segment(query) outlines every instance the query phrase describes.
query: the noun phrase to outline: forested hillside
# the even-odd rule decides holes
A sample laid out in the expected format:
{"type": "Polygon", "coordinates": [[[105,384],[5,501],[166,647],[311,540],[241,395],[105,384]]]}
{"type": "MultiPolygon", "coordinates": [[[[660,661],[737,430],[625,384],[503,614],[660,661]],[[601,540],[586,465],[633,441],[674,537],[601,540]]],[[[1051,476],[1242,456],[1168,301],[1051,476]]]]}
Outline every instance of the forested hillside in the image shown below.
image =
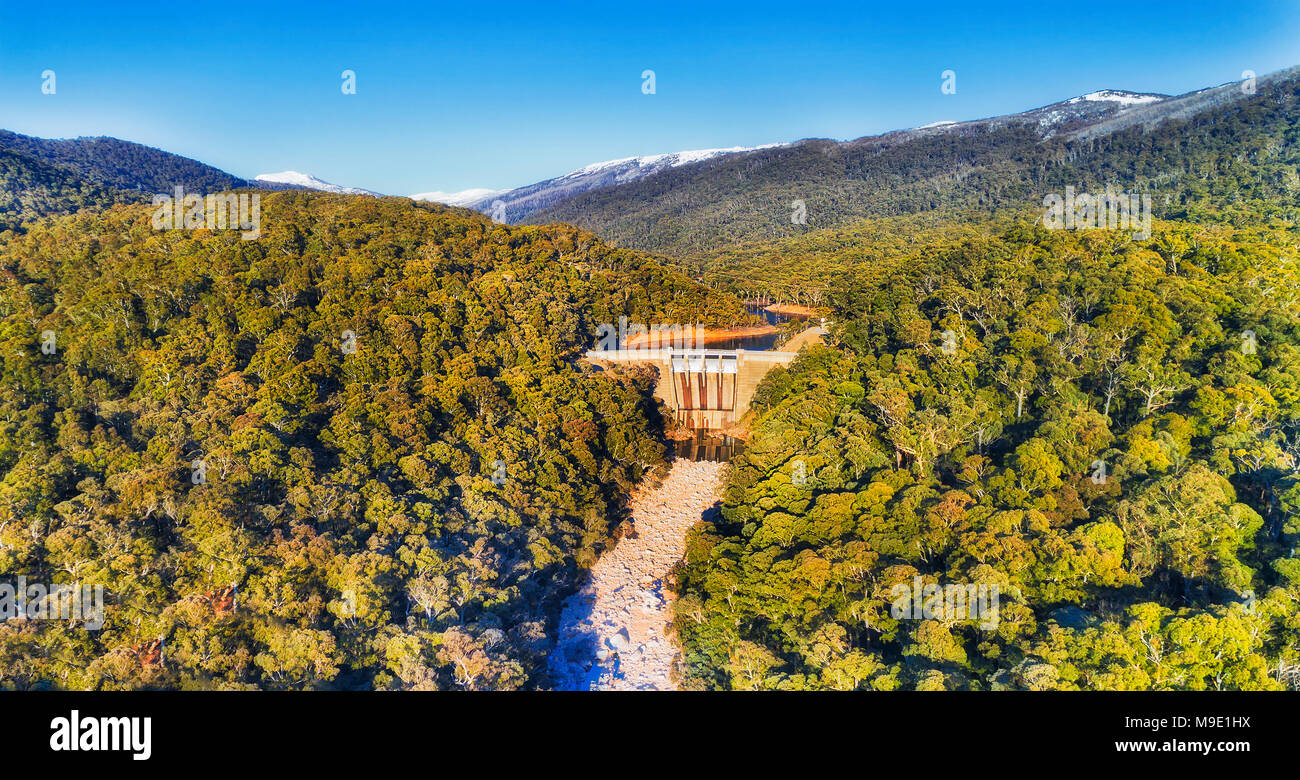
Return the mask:
{"type": "Polygon", "coordinates": [[[279,192],[262,196],[262,239],[245,242],[234,231],[152,230],[149,206],[122,206],[40,222],[0,239],[0,576],[36,582],[101,584],[107,589],[107,622],[98,633],[66,621],[0,621],[0,688],[522,688],[542,685],[557,606],[609,539],[631,485],[665,462],[659,420],[644,377],[603,373],[575,360],[602,324],[618,317],[726,324],[743,317],[742,306],[629,251],[611,249],[587,233],[564,226],[511,228],[459,209],[398,200],[279,192]]]}
{"type": "Polygon", "coordinates": [[[1261,83],[1253,96],[1234,86],[1227,89],[1239,99],[1224,103],[1208,102],[1201,112],[1182,117],[1181,111],[1158,125],[1134,124],[1099,137],[1089,134],[1044,137],[1036,125],[1019,123],[977,125],[969,129],[867,138],[841,143],[822,139],[737,155],[667,170],[638,181],[571,197],[527,217],[530,223],[566,222],[586,228],[617,244],[683,257],[709,253],[739,242],[772,240],[850,224],[863,217],[1039,207],[1045,195],[1069,187],[1100,193],[1105,187],[1152,194],[1157,218],[1251,222],[1261,218],[1295,221],[1300,217],[1300,79],[1293,71],[1261,83]],[[806,205],[806,225],[792,222],[792,203],[799,199],[806,205]]]}
{"type": "MultiPolygon", "coordinates": [[[[1300,663],[1300,446],[1300,271],[1294,230],[1159,222],[1148,242],[1119,231],[1049,231],[1027,220],[949,227],[915,219],[823,232],[801,251],[793,238],[769,253],[803,259],[770,266],[778,279],[802,272],[823,281],[836,346],[807,349],[789,369],[771,373],[755,399],[758,416],[747,450],[735,459],[719,523],[697,527],[677,576],[676,626],[683,644],[687,687],[734,689],[1275,689],[1295,684],[1300,663]],[[997,585],[1002,601],[989,625],[968,615],[911,620],[895,611],[895,585],[997,585]]],[[[764,253],[753,247],[736,255],[751,285],[763,284],[764,253]]],[[[1254,173],[1217,179],[1226,189],[1206,190],[1211,201],[1254,173]]]]}
{"type": "Polygon", "coordinates": [[[1033,221],[1038,214],[1009,211],[991,216],[974,212],[928,212],[911,215],[864,220],[852,224],[768,242],[754,241],[729,245],[685,260],[671,259],[672,263],[716,288],[729,290],[747,299],[759,296],[811,306],[827,306],[832,291],[844,288],[863,273],[878,274],[882,266],[952,245],[955,241],[990,236],[1012,225],[1033,221]]]}
{"type": "Polygon", "coordinates": [[[103,206],[132,199],[131,197],[58,166],[16,152],[0,149],[0,233],[17,228],[22,222],[47,215],[71,212],[85,206],[103,206]]]}
{"type": "Polygon", "coordinates": [[[68,213],[87,207],[99,208],[119,203],[145,202],[155,193],[171,194],[176,185],[191,193],[219,192],[249,185],[245,181],[199,162],[150,147],[113,138],[43,139],[0,130],[0,231],[20,229],[22,223],[44,216],[68,213]]]}
{"type": "MultiPolygon", "coordinates": [[[[768,295],[809,306],[830,332],[758,387],[744,450],[732,461],[720,514],[694,527],[670,582],[681,686],[708,689],[1298,689],[1300,681],[1300,265],[1300,81],[1292,71],[1247,95],[1227,87],[1123,112],[1091,106],[1050,133],[1032,121],[979,122],[840,143],[818,140],[711,159],[562,200],[529,219],[577,223],[510,227],[473,212],[398,198],[262,191],[260,240],[243,242],[238,231],[154,230],[149,192],[228,190],[248,183],[196,162],[111,138],[50,141],[0,133],[0,579],[104,586],[108,604],[102,631],[71,621],[0,621],[0,688],[547,689],[560,609],[626,518],[631,492],[668,465],[664,424],[645,369],[602,371],[580,361],[602,324],[619,321],[734,325],[749,320],[740,299],[768,295]],[[1066,189],[1151,193],[1157,222],[1149,240],[1126,230],[1046,230],[1041,199],[1066,189]],[[1001,596],[991,615],[898,615],[897,588],[992,586],[1001,596]],[[793,200],[807,206],[807,225],[791,222],[793,200]]],[[[682,539],[645,540],[666,567],[682,539]]],[[[660,587],[662,569],[607,589],[660,587]]],[[[716,480],[691,495],[707,506],[716,480]]]]}
{"type": "Polygon", "coordinates": [[[7,149],[50,164],[62,167],[93,181],[113,188],[148,193],[169,193],[176,186],[183,186],[187,191],[202,193],[222,191],[250,185],[245,181],[213,167],[182,156],[140,144],[109,137],[89,137],[69,139],[45,139],[0,130],[0,149],[7,149]]]}

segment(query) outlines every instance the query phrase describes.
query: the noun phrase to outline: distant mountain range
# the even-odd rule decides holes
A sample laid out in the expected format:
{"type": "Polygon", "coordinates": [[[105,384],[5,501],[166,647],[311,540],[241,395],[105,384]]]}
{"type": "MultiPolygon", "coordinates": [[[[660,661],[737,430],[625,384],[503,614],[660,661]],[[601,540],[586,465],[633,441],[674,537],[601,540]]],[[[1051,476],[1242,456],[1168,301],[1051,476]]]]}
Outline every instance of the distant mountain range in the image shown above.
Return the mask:
{"type": "Polygon", "coordinates": [[[490,214],[498,201],[503,205],[505,222],[518,222],[535,212],[574,195],[632,182],[673,168],[740,153],[777,147],[782,144],[770,144],[766,146],[695,150],[625,158],[594,163],[557,177],[514,189],[500,190],[473,189],[455,193],[430,192],[412,195],[412,199],[441,202],[450,205],[469,207],[490,214]]]}
{"type": "Polygon", "coordinates": [[[851,223],[862,218],[956,209],[988,211],[1003,208],[1041,207],[1044,195],[1063,192],[1065,187],[1130,189],[1155,195],[1155,217],[1189,217],[1195,210],[1248,208],[1293,220],[1300,215],[1300,134],[1300,68],[1292,68],[1246,83],[1234,82],[1177,96],[1110,90],[1094,92],[1021,113],[968,121],[944,122],[842,142],[820,138],[720,157],[663,171],[625,184],[577,193],[526,215],[526,223],[565,222],[590,230],[613,244],[683,257],[708,253],[740,242],[773,240],[851,223]],[[1209,175],[1232,187],[1210,191],[1203,185],[1209,175]],[[806,220],[791,219],[794,201],[801,201],[806,220]]]}
{"type": "Polygon", "coordinates": [[[488,203],[489,207],[493,196],[506,191],[481,188],[474,188],[452,193],[436,191],[415,194],[410,196],[413,200],[435,202],[453,206],[470,207],[475,204],[482,202],[488,203]]]}
{"type": "MultiPolygon", "coordinates": [[[[570,222],[626,246],[685,255],[742,240],[777,238],[870,215],[908,213],[955,206],[983,208],[1027,202],[1049,182],[1091,186],[1182,176],[1188,151],[1174,142],[1166,154],[1129,159],[1135,144],[1163,123],[1231,120],[1236,106],[1264,107],[1264,94],[1285,108],[1293,94],[1300,69],[1294,68],[1260,78],[1252,91],[1235,82],[1178,96],[1106,89],[1016,114],[965,121],[947,121],[846,141],[807,139],[792,143],[686,151],[597,162],[544,181],[507,190],[471,189],[452,193],[433,191],[410,196],[490,213],[501,203],[508,223],[570,222]],[[806,225],[795,224],[788,217],[792,201],[803,200],[809,213],[806,225]]],[[[0,130],[0,230],[31,217],[138,199],[179,185],[194,193],[241,188],[306,189],[343,194],[380,195],[370,190],[333,184],[306,173],[287,171],[243,179],[197,161],[143,145],[112,138],[41,139],[0,130]]],[[[1272,111],[1267,118],[1274,130],[1297,117],[1272,111]]],[[[1240,140],[1259,135],[1250,127],[1234,126],[1240,140]]],[[[1289,135],[1280,149],[1295,150],[1289,135]]]]}
{"type": "MultiPolygon", "coordinates": [[[[760,146],[697,150],[624,158],[591,164],[557,177],[521,187],[504,190],[478,188],[451,193],[431,192],[412,195],[413,199],[466,207],[489,213],[497,201],[504,205],[505,222],[531,221],[529,216],[571,197],[641,180],[667,170],[747,153],[792,146],[786,143],[773,143],[760,146]]],[[[1132,107],[1167,100],[1168,95],[1117,90],[1102,90],[1021,114],[963,122],[951,121],[938,122],[919,128],[892,132],[878,137],[896,140],[922,136],[932,133],[987,128],[1010,122],[1038,123],[1046,137],[1064,129],[1074,129],[1085,123],[1108,117],[1132,107]]]]}

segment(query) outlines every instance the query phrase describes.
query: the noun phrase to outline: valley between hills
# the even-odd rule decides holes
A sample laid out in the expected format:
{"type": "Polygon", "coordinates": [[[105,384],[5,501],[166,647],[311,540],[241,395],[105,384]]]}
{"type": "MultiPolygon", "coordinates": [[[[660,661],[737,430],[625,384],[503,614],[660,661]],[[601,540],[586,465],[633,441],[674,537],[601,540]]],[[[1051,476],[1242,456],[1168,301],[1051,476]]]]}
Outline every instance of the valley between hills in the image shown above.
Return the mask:
{"type": "Polygon", "coordinates": [[[0,575],[44,583],[94,583],[106,594],[100,630],[76,620],[0,621],[0,688],[94,690],[1294,690],[1300,687],[1300,249],[1300,72],[1294,69],[1178,95],[1103,90],[1009,116],[954,121],[846,141],[826,139],[619,159],[511,190],[423,199],[378,195],[300,175],[244,179],[191,159],[118,139],[0,136],[0,575]],[[257,237],[207,223],[160,230],[151,198],[178,187],[197,195],[238,192],[257,204],[257,237]],[[707,343],[617,365],[588,358],[601,332],[619,321],[704,326],[707,343]],[[791,353],[763,369],[735,416],[737,350],[791,353]],[[1145,232],[1096,218],[1119,193],[1149,206],[1145,232]],[[1067,228],[1045,219],[1044,202],[1067,192],[1083,207],[1067,228]]]}

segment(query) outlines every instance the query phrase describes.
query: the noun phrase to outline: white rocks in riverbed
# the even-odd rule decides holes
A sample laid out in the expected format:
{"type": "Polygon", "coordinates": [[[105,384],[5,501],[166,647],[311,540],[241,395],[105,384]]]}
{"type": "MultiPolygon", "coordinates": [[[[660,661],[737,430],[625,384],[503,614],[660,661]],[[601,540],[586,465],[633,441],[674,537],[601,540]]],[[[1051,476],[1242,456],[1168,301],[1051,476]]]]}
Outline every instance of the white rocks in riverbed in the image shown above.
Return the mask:
{"type": "Polygon", "coordinates": [[[591,568],[589,582],[565,604],[561,617],[557,650],[552,656],[552,673],[561,689],[673,689],[669,674],[679,650],[666,636],[671,620],[671,594],[662,581],[683,554],[686,533],[719,498],[726,467],[724,463],[677,461],[663,483],[656,488],[643,487],[633,498],[631,510],[637,534],[622,539],[591,568]],[[582,665],[594,655],[595,663],[587,670],[582,665]]]}
{"type": "Polygon", "coordinates": [[[621,628],[614,635],[606,640],[610,647],[617,652],[622,652],[628,649],[630,638],[629,634],[626,628],[621,628]]]}

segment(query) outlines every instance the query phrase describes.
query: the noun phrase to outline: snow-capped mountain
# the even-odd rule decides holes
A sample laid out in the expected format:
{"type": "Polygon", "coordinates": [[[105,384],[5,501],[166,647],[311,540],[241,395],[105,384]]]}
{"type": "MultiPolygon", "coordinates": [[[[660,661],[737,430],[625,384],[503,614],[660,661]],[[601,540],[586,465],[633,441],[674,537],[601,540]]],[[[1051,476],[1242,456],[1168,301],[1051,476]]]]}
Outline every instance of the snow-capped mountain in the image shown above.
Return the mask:
{"type": "MultiPolygon", "coordinates": [[[[560,176],[525,186],[506,190],[470,189],[452,193],[438,191],[411,195],[413,199],[439,202],[492,214],[495,205],[504,204],[505,221],[514,223],[565,198],[638,180],[672,168],[792,144],[769,144],[760,146],[706,149],[630,157],[593,163],[560,176]]],[[[1099,122],[1138,113],[1171,99],[1168,95],[1104,89],[1020,113],[965,121],[943,120],[916,127],[858,139],[847,143],[857,145],[890,144],[939,133],[970,133],[1016,124],[1029,124],[1042,137],[1077,133],[1099,122]]]]}
{"type": "Polygon", "coordinates": [[[918,127],[859,139],[850,143],[867,144],[882,142],[895,143],[917,137],[940,133],[980,131],[1017,124],[1029,124],[1044,138],[1064,134],[1073,134],[1097,123],[1122,116],[1128,116],[1172,100],[1170,96],[1156,93],[1140,93],[1123,90],[1105,89],[1078,96],[1042,107],[1014,114],[964,121],[943,120],[918,127]]]}
{"type": "Polygon", "coordinates": [[[732,147],[728,148],[695,150],[625,158],[594,163],[550,181],[573,180],[597,174],[613,171],[620,182],[640,178],[663,169],[702,161],[720,156],[774,147],[782,144],[768,144],[754,147],[732,147]]]}
{"type": "Polygon", "coordinates": [[[411,200],[436,202],[454,206],[466,206],[470,207],[479,202],[489,200],[495,195],[502,192],[508,192],[503,190],[493,190],[485,188],[473,188],[451,193],[437,191],[415,194],[410,196],[411,200]]]}
{"type": "Polygon", "coordinates": [[[860,138],[855,143],[872,143],[884,140],[894,143],[921,135],[937,133],[960,133],[964,131],[993,129],[1010,125],[1032,125],[1040,136],[1047,138],[1053,135],[1072,134],[1096,123],[1132,113],[1171,100],[1170,95],[1161,95],[1154,92],[1132,92],[1125,90],[1100,90],[1039,108],[1003,116],[956,122],[949,120],[934,122],[911,129],[860,138]]]}
{"type": "Polygon", "coordinates": [[[1086,94],[1040,108],[1012,115],[1007,119],[1036,122],[1042,134],[1046,136],[1072,131],[1083,124],[1089,124],[1101,119],[1124,113],[1135,108],[1157,104],[1169,99],[1169,95],[1150,93],[1137,93],[1124,90],[1113,90],[1107,89],[1086,94]]]}
{"type": "Polygon", "coordinates": [[[633,181],[667,169],[717,158],[782,145],[769,144],[755,147],[739,147],[693,150],[623,158],[593,163],[560,176],[518,188],[503,190],[472,189],[454,193],[432,192],[412,195],[412,199],[433,201],[471,208],[490,214],[498,201],[504,205],[506,221],[517,222],[533,212],[568,196],[633,181]]]}
{"type": "Polygon", "coordinates": [[[368,195],[377,196],[381,194],[369,190],[332,184],[311,175],[293,171],[286,171],[278,173],[257,175],[253,181],[275,185],[286,185],[293,188],[301,188],[343,194],[368,195]]]}
{"type": "Polygon", "coordinates": [[[1113,102],[1125,107],[1157,102],[1165,99],[1169,96],[1150,93],[1134,93],[1121,90],[1103,90],[1068,99],[1065,104],[1073,104],[1081,101],[1104,102],[1113,102]]]}
{"type": "MultiPolygon", "coordinates": [[[[939,133],[971,134],[1014,125],[1028,125],[1042,139],[1058,136],[1085,137],[1140,123],[1150,123],[1167,117],[1192,113],[1212,103],[1233,98],[1236,82],[1180,96],[1112,89],[1102,89],[1024,112],[971,120],[941,120],[917,127],[844,142],[848,146],[891,145],[939,133]]],[[[622,158],[589,164],[557,177],[513,189],[495,190],[479,187],[455,192],[432,191],[410,196],[414,199],[470,208],[485,213],[499,212],[503,205],[505,221],[516,223],[568,197],[636,181],[673,168],[780,147],[796,147],[806,141],[747,147],[715,148],[622,158]]]]}

